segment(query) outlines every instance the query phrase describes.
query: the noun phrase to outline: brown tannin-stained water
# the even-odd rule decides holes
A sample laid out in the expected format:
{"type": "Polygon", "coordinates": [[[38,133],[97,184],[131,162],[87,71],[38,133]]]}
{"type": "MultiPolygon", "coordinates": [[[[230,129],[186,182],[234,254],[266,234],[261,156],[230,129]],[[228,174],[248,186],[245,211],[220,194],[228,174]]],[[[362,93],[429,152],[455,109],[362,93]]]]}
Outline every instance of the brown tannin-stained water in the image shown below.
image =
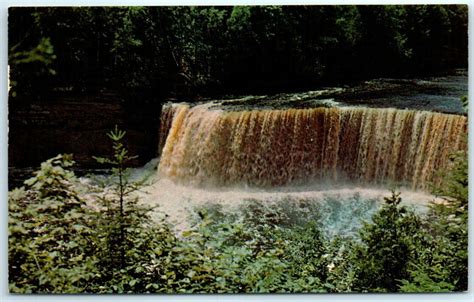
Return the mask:
{"type": "Polygon", "coordinates": [[[209,108],[209,103],[192,107],[185,104],[171,104],[163,108],[161,133],[162,149],[159,170],[161,176],[180,184],[201,187],[216,187],[237,186],[267,188],[291,185],[350,183],[361,185],[404,185],[412,189],[427,189],[430,183],[440,183],[438,172],[449,164],[449,155],[458,150],[466,150],[467,144],[464,138],[467,131],[467,120],[465,116],[424,111],[349,107],[300,109],[227,111],[209,108]]]}

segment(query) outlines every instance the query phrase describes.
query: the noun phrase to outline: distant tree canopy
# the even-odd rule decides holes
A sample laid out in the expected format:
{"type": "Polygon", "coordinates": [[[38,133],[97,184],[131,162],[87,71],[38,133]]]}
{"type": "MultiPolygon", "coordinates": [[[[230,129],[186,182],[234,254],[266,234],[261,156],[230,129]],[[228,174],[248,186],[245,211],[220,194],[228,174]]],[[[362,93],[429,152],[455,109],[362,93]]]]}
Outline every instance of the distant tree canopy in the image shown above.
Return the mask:
{"type": "Polygon", "coordinates": [[[11,73],[11,96],[36,96],[58,91],[97,93],[104,90],[117,91],[138,100],[142,97],[158,99],[166,97],[191,97],[235,93],[248,93],[313,88],[323,84],[377,77],[420,75],[441,71],[451,68],[467,66],[467,47],[468,9],[466,5],[357,6],[275,6],[195,7],[184,6],[164,7],[61,7],[9,8],[9,62],[11,73]]]}

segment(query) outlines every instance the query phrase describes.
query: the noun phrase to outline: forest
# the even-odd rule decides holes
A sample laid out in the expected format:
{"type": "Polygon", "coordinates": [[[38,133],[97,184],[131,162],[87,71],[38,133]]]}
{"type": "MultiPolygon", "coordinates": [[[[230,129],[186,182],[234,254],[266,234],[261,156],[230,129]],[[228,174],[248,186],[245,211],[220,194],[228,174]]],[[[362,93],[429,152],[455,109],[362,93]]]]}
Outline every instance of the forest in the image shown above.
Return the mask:
{"type": "Polygon", "coordinates": [[[302,6],[212,6],[98,7],[11,7],[8,16],[9,110],[10,131],[9,162],[13,156],[34,171],[17,183],[10,170],[8,200],[8,289],[13,294],[55,294],[328,293],[421,293],[464,292],[468,290],[468,166],[467,136],[468,118],[467,80],[468,50],[468,7],[464,5],[366,5],[302,6]],[[311,98],[330,85],[336,92],[355,83],[365,83],[361,91],[382,77],[387,89],[409,90],[433,82],[436,89],[422,90],[415,96],[394,94],[394,98],[405,96],[413,107],[397,106],[375,95],[372,107],[356,102],[366,91],[344,106],[333,100],[311,98]],[[152,152],[137,154],[137,135],[155,135],[158,139],[145,141],[152,152]],[[102,170],[78,170],[85,158],[96,163],[102,170]],[[459,105],[460,110],[443,111],[445,103],[459,105]],[[290,101],[277,98],[285,93],[295,93],[290,101]],[[123,120],[133,115],[133,131],[123,120]],[[41,157],[40,165],[23,154],[41,157]],[[454,89],[447,95],[439,81],[454,89]],[[274,94],[277,100],[252,95],[274,94]],[[107,99],[102,105],[90,96],[107,99]],[[42,158],[57,149],[59,155],[42,158]],[[35,140],[22,132],[32,132],[35,140]],[[106,147],[97,150],[98,141],[106,147]]]}
{"type": "Polygon", "coordinates": [[[48,99],[48,94],[66,92],[82,93],[109,90],[118,91],[133,102],[156,101],[171,98],[195,100],[201,97],[311,89],[330,83],[346,83],[351,81],[381,77],[404,77],[434,73],[467,66],[467,5],[362,6],[341,5],[337,6],[247,6],[225,7],[93,7],[9,8],[9,59],[12,96],[48,99]]]}

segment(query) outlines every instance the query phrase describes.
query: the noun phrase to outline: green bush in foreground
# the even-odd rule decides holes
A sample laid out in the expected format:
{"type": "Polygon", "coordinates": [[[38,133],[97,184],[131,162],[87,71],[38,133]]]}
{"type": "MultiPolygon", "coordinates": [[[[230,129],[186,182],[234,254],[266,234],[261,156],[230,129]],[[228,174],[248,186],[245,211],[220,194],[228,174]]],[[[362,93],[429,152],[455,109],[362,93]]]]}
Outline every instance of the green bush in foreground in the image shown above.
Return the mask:
{"type": "Polygon", "coordinates": [[[126,133],[116,128],[107,134],[112,142],[113,152],[112,157],[97,157],[96,160],[100,163],[110,165],[112,174],[90,190],[95,192],[94,199],[100,210],[95,213],[96,231],[94,238],[97,246],[96,253],[98,259],[97,266],[100,273],[95,281],[94,291],[108,293],[144,293],[158,288],[155,281],[160,280],[161,259],[167,255],[175,244],[176,239],[165,222],[157,223],[153,221],[149,215],[152,208],[140,203],[136,193],[143,185],[141,181],[132,181],[129,169],[125,167],[136,156],[130,156],[122,140],[126,133]]]}
{"type": "Polygon", "coordinates": [[[468,171],[467,152],[461,152],[451,156],[452,164],[445,174],[443,185],[435,189],[434,193],[443,198],[446,202],[433,204],[424,225],[429,240],[427,244],[420,248],[420,257],[418,261],[412,263],[410,270],[413,279],[412,283],[404,280],[402,290],[411,292],[432,291],[440,292],[445,291],[466,291],[468,287],[468,171]]]}
{"type": "Polygon", "coordinates": [[[420,231],[421,221],[419,217],[405,207],[400,205],[401,201],[400,194],[393,193],[391,197],[385,198],[385,205],[372,217],[373,223],[365,225],[360,232],[362,243],[355,249],[354,260],[356,264],[356,270],[354,282],[354,289],[358,291],[369,291],[394,292],[398,291],[400,280],[405,279],[409,277],[408,266],[410,262],[417,257],[417,253],[422,234],[420,231]]]}
{"type": "Polygon", "coordinates": [[[86,206],[84,200],[80,198],[75,186],[75,178],[73,173],[67,170],[73,163],[69,155],[59,155],[43,163],[34,177],[24,182],[26,186],[9,192],[9,287],[11,292],[20,293],[73,293],[90,291],[91,282],[97,273],[97,260],[93,239],[95,233],[91,211],[86,206]]]}

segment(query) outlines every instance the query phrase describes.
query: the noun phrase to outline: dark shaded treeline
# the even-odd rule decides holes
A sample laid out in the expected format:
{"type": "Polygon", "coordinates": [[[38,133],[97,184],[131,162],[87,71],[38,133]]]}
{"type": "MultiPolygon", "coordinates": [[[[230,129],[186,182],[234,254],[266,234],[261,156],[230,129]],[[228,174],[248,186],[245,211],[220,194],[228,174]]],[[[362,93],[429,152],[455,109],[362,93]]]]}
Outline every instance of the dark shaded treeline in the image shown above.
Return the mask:
{"type": "Polygon", "coordinates": [[[467,5],[412,5],[408,6],[248,6],[226,7],[139,7],[9,8],[9,62],[11,70],[11,95],[19,99],[48,99],[50,95],[91,94],[113,91],[130,100],[139,101],[233,94],[262,93],[315,88],[320,85],[379,77],[401,77],[436,73],[450,68],[467,67],[467,5]]]}

